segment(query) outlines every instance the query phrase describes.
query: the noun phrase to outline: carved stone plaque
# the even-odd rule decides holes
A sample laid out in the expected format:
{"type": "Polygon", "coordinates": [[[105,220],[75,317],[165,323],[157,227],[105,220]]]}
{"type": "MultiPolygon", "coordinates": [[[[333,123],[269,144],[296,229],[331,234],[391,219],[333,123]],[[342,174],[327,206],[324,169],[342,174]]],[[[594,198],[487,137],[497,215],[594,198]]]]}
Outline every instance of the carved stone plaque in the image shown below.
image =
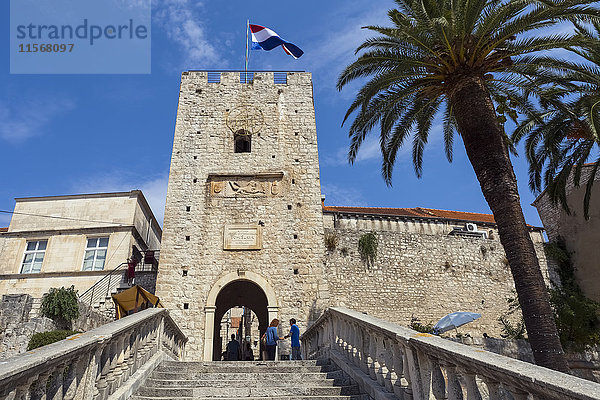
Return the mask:
{"type": "Polygon", "coordinates": [[[282,181],[283,173],[269,173],[267,174],[243,175],[223,175],[209,174],[209,192],[211,197],[268,197],[281,195],[283,191],[282,181]]]}
{"type": "Polygon", "coordinates": [[[253,250],[262,249],[262,230],[260,225],[246,225],[236,224],[234,225],[225,225],[224,230],[224,250],[253,250]]]}

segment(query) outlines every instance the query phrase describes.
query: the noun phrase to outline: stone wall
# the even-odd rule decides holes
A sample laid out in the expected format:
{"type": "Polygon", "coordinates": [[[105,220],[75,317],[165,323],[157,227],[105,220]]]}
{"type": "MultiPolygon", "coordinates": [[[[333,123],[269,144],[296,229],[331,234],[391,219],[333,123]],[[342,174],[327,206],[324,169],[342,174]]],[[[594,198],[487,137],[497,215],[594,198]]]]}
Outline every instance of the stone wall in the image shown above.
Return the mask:
{"type": "Polygon", "coordinates": [[[157,271],[135,271],[135,284],[143,288],[154,295],[156,289],[156,285],[157,271]]]}
{"type": "MultiPolygon", "coordinates": [[[[58,329],[53,320],[40,315],[41,298],[35,298],[28,294],[14,294],[10,295],[3,295],[0,304],[0,359],[4,359],[27,351],[28,342],[34,334],[58,329]]],[[[72,330],[85,331],[96,328],[113,320],[106,317],[88,308],[88,307],[80,303],[80,317],[72,323],[72,330]]]]}
{"type": "Polygon", "coordinates": [[[600,169],[596,175],[589,206],[589,220],[584,219],[583,202],[585,191],[585,185],[591,173],[591,166],[583,167],[580,187],[575,187],[571,178],[567,186],[567,200],[571,213],[569,214],[558,205],[553,204],[545,191],[533,203],[537,209],[550,241],[555,241],[561,237],[571,255],[575,270],[575,275],[578,283],[586,296],[595,301],[600,301],[600,281],[598,277],[598,271],[600,256],[600,248],[598,244],[600,236],[600,169]]]}
{"type": "MultiPolygon", "coordinates": [[[[339,305],[405,326],[409,325],[413,315],[423,323],[434,323],[446,314],[456,311],[468,311],[482,313],[482,318],[459,329],[464,333],[470,332],[474,336],[481,336],[484,332],[491,336],[499,337],[501,328],[497,318],[508,310],[507,299],[515,296],[513,279],[502,247],[498,239],[471,238],[445,235],[387,231],[376,231],[378,242],[377,256],[373,266],[369,267],[361,260],[358,250],[358,243],[360,236],[370,231],[358,229],[326,229],[326,235],[336,235],[338,239],[336,248],[325,252],[325,268],[330,290],[331,305],[339,305]]],[[[545,258],[541,244],[537,242],[536,247],[545,279],[549,281],[545,258]]]]}
{"type": "Polygon", "coordinates": [[[52,330],[56,329],[54,322],[47,318],[38,316],[39,310],[40,299],[35,299],[31,296],[27,294],[17,294],[13,295],[3,295],[0,305],[0,360],[27,351],[27,346],[30,339],[33,334],[52,330]]]}

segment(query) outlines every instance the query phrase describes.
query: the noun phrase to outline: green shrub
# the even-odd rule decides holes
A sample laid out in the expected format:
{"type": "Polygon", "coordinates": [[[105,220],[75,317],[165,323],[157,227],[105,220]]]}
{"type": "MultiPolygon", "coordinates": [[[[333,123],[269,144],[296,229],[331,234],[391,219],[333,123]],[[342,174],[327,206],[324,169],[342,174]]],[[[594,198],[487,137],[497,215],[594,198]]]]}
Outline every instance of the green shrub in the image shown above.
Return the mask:
{"type": "Polygon", "coordinates": [[[501,332],[501,337],[505,339],[525,339],[526,329],[524,321],[522,317],[516,323],[512,323],[506,316],[501,316],[497,319],[502,325],[501,332]]]}
{"type": "Polygon", "coordinates": [[[508,317],[516,312],[521,310],[520,304],[517,297],[515,292],[515,297],[507,300],[509,308],[508,312],[498,318],[498,320],[502,325],[501,332],[501,337],[505,339],[526,339],[526,328],[524,320],[521,314],[517,322],[513,323],[508,317]]]}
{"type": "Polygon", "coordinates": [[[71,324],[71,321],[79,317],[79,309],[77,292],[72,285],[71,287],[67,289],[63,287],[59,288],[51,288],[48,293],[44,294],[41,305],[41,314],[55,321],[61,328],[70,328],[71,324]]]}
{"type": "Polygon", "coordinates": [[[53,330],[55,331],[50,331],[38,333],[34,334],[29,341],[27,350],[31,350],[50,344],[57,342],[77,333],[81,333],[77,331],[65,330],[53,330]]]}
{"type": "Polygon", "coordinates": [[[567,250],[563,239],[559,238],[558,242],[546,244],[544,248],[546,255],[556,261],[562,286],[555,285],[550,291],[550,301],[553,308],[556,323],[561,342],[564,348],[576,351],[581,351],[590,346],[600,344],[600,320],[598,316],[600,309],[600,304],[586,297],[581,290],[575,278],[575,269],[571,259],[571,255],[567,250]]]}
{"type": "Polygon", "coordinates": [[[434,325],[430,323],[426,324],[421,323],[419,319],[413,316],[409,325],[411,329],[412,329],[418,332],[424,333],[428,333],[432,334],[434,325]]]}
{"type": "Polygon", "coordinates": [[[369,232],[371,233],[366,233],[361,236],[358,243],[358,247],[361,258],[366,264],[368,268],[369,267],[373,266],[376,257],[378,245],[378,240],[377,235],[373,232],[369,232]]]}
{"type": "Polygon", "coordinates": [[[324,236],[325,245],[327,249],[327,250],[331,251],[335,250],[338,244],[339,239],[337,234],[334,232],[326,232],[324,236]]]}

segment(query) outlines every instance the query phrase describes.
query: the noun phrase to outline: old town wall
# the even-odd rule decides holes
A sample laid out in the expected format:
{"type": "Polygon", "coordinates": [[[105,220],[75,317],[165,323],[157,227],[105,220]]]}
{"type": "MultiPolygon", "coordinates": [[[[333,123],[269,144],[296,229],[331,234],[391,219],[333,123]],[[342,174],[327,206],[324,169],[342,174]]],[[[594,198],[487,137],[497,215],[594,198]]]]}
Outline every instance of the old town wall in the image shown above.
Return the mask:
{"type": "MultiPolygon", "coordinates": [[[[327,227],[325,231],[325,236],[332,235],[337,238],[336,247],[325,251],[325,265],[332,305],[343,306],[406,326],[410,324],[412,317],[418,318],[421,323],[434,323],[446,314],[456,311],[468,311],[482,313],[482,318],[460,329],[464,333],[469,332],[475,336],[480,336],[484,333],[499,338],[501,326],[497,319],[508,311],[508,299],[515,297],[514,284],[505,254],[497,236],[493,239],[453,236],[436,233],[421,233],[398,230],[347,228],[327,227]],[[374,264],[370,266],[361,258],[358,248],[358,241],[362,235],[374,231],[378,239],[378,249],[374,264]]],[[[542,245],[539,241],[535,244],[544,277],[549,283],[549,274],[542,245]]],[[[412,221],[412,226],[417,230],[432,226],[431,222],[412,221]]]]}

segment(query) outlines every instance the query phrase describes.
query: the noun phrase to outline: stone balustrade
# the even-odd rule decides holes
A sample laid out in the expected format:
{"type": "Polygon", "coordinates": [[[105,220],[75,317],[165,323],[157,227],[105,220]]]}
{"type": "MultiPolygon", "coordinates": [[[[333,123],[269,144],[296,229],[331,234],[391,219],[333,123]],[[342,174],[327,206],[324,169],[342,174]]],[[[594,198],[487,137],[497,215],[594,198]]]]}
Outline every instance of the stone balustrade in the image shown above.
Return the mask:
{"type": "Polygon", "coordinates": [[[151,360],[156,364],[156,360],[165,356],[178,360],[183,359],[187,339],[172,320],[167,309],[154,308],[145,310],[86,332],[72,336],[62,341],[36,349],[0,362],[0,399],[9,399],[82,400],[86,399],[103,400],[115,396],[117,391],[137,378],[151,360]]]}
{"type": "Polygon", "coordinates": [[[302,335],[303,349],[306,358],[329,357],[336,363],[346,364],[344,369],[374,399],[417,399],[421,400],[436,399],[494,400],[507,399],[523,400],[532,399],[600,399],[600,384],[485,351],[476,349],[428,334],[424,334],[348,309],[335,307],[327,309],[321,317],[302,335]]]}

